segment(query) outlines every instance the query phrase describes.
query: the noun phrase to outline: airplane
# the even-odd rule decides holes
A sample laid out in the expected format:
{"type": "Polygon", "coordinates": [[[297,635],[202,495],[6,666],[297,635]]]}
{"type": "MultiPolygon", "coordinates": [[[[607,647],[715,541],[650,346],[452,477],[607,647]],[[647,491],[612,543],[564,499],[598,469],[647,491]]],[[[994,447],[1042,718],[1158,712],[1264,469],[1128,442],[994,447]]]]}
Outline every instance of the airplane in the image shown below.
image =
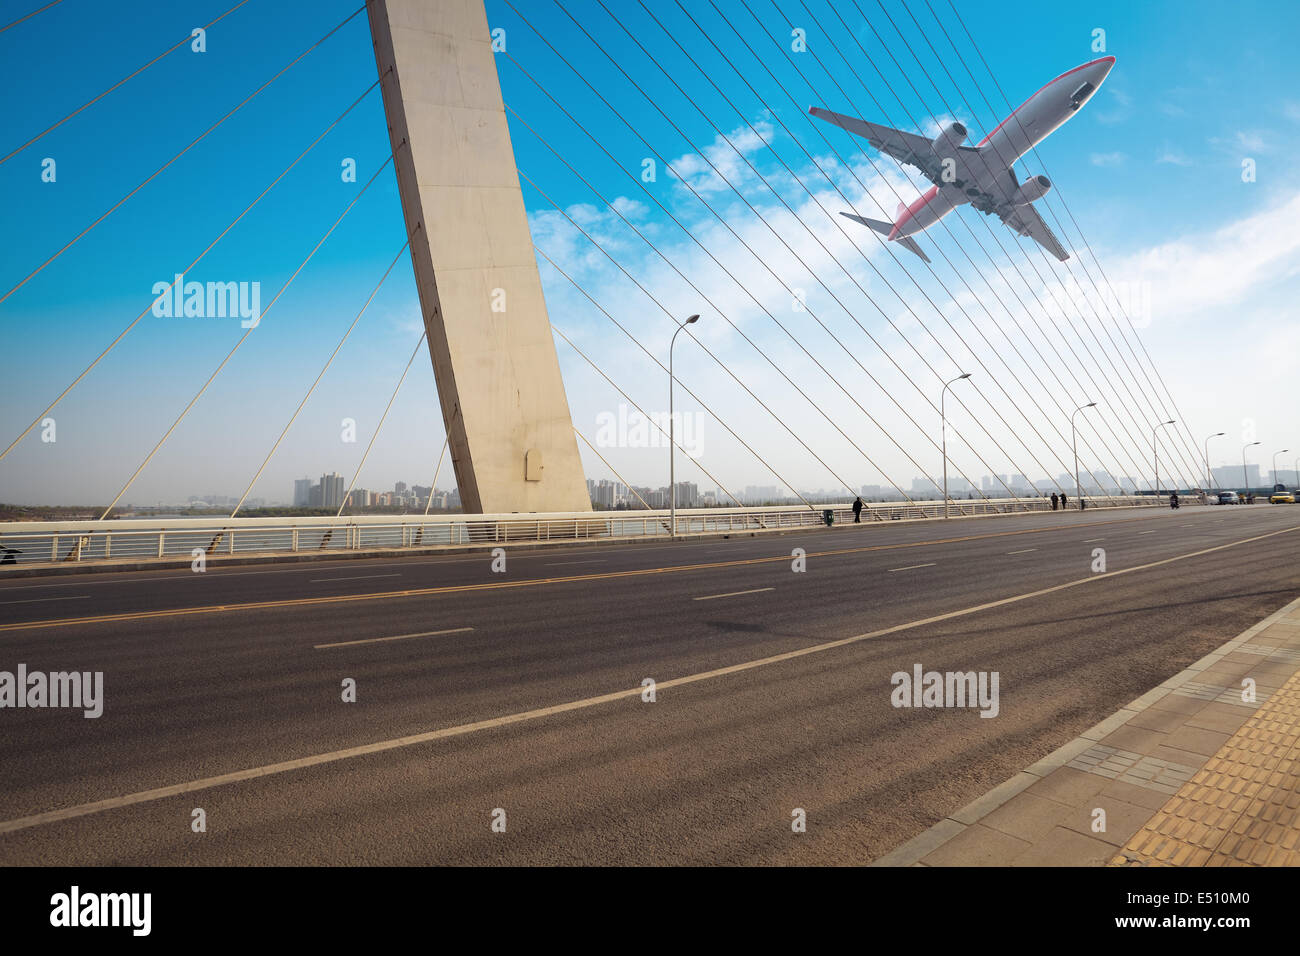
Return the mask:
{"type": "Polygon", "coordinates": [[[883,235],[927,261],[931,261],[913,237],[933,225],[959,205],[967,203],[987,215],[994,215],[1019,234],[1033,239],[1062,262],[1070,256],[1032,205],[1050,191],[1052,183],[1040,174],[1020,183],[1013,169],[1013,163],[1071,118],[1096,92],[1115,64],[1115,56],[1106,56],[1069,70],[1041,88],[976,146],[963,145],[968,131],[959,121],[948,122],[933,139],[811,106],[810,114],[867,140],[875,149],[919,170],[934,185],[912,204],[900,203],[893,224],[846,213],[841,214],[883,235]]]}

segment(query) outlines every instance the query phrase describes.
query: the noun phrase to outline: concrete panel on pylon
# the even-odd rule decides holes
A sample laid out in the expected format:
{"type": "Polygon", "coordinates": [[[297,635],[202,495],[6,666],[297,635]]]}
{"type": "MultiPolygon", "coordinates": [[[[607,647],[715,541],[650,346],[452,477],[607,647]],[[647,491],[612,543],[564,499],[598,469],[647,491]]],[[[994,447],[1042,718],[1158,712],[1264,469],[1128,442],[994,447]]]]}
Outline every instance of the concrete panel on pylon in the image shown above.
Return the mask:
{"type": "Polygon", "coordinates": [[[591,509],[530,235],[482,0],[368,0],[367,6],[417,286],[454,467],[465,512],[484,513],[587,511],[591,509]]]}

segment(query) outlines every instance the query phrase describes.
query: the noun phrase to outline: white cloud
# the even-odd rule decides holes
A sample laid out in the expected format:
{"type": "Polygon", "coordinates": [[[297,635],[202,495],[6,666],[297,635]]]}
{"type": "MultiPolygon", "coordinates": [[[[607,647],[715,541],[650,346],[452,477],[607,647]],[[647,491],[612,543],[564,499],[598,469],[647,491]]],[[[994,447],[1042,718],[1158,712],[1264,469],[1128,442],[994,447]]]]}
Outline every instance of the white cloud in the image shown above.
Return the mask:
{"type": "Polygon", "coordinates": [[[1158,164],[1170,164],[1184,167],[1193,165],[1192,160],[1181,151],[1174,147],[1166,145],[1158,156],[1155,162],[1158,164]]]}
{"type": "MultiPolygon", "coordinates": [[[[1073,300],[1057,286],[1042,285],[1074,273],[1043,260],[1035,247],[960,210],[919,238],[934,261],[934,273],[893,244],[883,248],[875,235],[838,215],[851,206],[861,215],[884,219],[923,188],[893,163],[846,140],[834,141],[842,157],[818,157],[847,203],[813,165],[790,163],[813,197],[783,171],[752,134],[738,129],[735,141],[795,212],[777,199],[720,137],[705,149],[768,224],[763,223],[698,157],[673,161],[726,220],[725,226],[681,187],[647,186],[723,265],[716,263],[641,195],[617,198],[613,205],[646,233],[672,265],[655,254],[610,209],[579,205],[568,210],[659,302],[653,302],[555,211],[532,214],[534,240],[662,362],[677,319],[696,311],[705,317],[676,346],[679,380],[729,422],[745,440],[801,487],[835,486],[836,480],[784,428],[702,351],[709,348],[835,471],[855,483],[887,483],[862,453],[906,489],[916,474],[939,472],[932,407],[939,377],[976,368],[978,383],[950,400],[954,465],[968,474],[1068,472],[1069,433],[1058,406],[1090,392],[1094,375],[1105,385],[1110,374],[1086,326],[1099,320],[1089,308],[1074,301],[1074,328],[1061,317],[1073,300]],[[833,418],[833,426],[783,377],[782,372],[833,418]],[[810,312],[796,310],[790,288],[804,291],[810,312]],[[980,267],[977,274],[954,238],[980,267]],[[1090,376],[1077,366],[1093,362],[1090,376]]],[[[1181,238],[1104,265],[1116,287],[1148,290],[1155,323],[1141,334],[1178,399],[1195,408],[1205,361],[1198,336],[1211,335],[1227,309],[1246,315],[1276,283],[1285,283],[1300,261],[1300,239],[1286,230],[1300,210],[1298,195],[1280,206],[1214,231],[1181,238]],[[1188,316],[1206,327],[1188,333],[1188,316]]],[[[650,412],[664,410],[663,371],[591,306],[580,293],[543,264],[551,319],[650,412]]],[[[559,348],[577,426],[589,430],[596,412],[615,409],[621,398],[561,341],[559,348]]],[[[771,483],[763,466],[717,424],[700,462],[726,484],[771,483]]],[[[1124,437],[1110,439],[1115,459],[1094,434],[1089,456],[1119,474],[1144,474],[1145,452],[1124,437]]],[[[659,457],[616,448],[607,457],[633,481],[658,484],[659,457]]],[[[1109,417],[1140,415],[1112,396],[1109,417]]],[[[1159,162],[1191,162],[1168,146],[1159,162]]],[[[679,394],[683,408],[700,406],[679,394]]]]}
{"type": "Polygon", "coordinates": [[[1094,153],[1090,155],[1090,162],[1095,166],[1106,168],[1111,168],[1123,165],[1127,158],[1126,154],[1117,151],[1106,153],[1094,153]]]}

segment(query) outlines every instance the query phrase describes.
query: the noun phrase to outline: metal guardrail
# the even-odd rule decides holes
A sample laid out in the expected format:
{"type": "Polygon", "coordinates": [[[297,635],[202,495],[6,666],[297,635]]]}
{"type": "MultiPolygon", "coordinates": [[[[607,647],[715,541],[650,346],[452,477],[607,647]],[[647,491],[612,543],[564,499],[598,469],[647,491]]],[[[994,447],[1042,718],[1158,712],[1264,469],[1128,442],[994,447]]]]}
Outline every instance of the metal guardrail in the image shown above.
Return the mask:
{"type": "MultiPolygon", "coordinates": [[[[173,557],[256,555],[491,546],[525,542],[638,539],[670,536],[668,511],[664,510],[543,514],[374,516],[222,519],[213,517],[92,521],[0,523],[0,574],[8,567],[54,566],[70,562],[122,562],[173,557]]],[[[678,509],[677,535],[775,532],[825,525],[825,512],[831,512],[834,525],[853,522],[850,504],[828,504],[811,509],[804,506],[678,509]]],[[[953,500],[949,509],[954,518],[1051,510],[1048,499],[953,500]]],[[[942,519],[945,505],[942,501],[911,504],[871,504],[862,511],[863,523],[942,519]]],[[[1157,507],[1165,503],[1152,497],[1089,498],[1088,508],[1157,507]]],[[[1186,504],[1201,503],[1188,496],[1186,504]]]]}

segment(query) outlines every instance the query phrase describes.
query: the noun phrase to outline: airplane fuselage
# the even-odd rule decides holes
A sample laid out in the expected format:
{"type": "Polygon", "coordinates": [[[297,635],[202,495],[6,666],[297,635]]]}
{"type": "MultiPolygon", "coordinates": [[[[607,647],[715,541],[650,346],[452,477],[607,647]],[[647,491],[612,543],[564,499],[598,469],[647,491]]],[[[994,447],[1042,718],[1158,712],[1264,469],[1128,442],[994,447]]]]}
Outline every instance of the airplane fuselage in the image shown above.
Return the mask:
{"type": "Polygon", "coordinates": [[[1115,57],[1107,56],[1079,66],[1055,78],[1027,100],[974,148],[983,156],[983,162],[967,161],[963,166],[973,171],[969,178],[932,187],[910,205],[901,204],[889,239],[912,236],[924,231],[960,205],[970,203],[987,213],[1013,200],[1020,184],[1010,170],[1014,163],[1067,121],[1093,96],[1114,65],[1115,57]]]}

